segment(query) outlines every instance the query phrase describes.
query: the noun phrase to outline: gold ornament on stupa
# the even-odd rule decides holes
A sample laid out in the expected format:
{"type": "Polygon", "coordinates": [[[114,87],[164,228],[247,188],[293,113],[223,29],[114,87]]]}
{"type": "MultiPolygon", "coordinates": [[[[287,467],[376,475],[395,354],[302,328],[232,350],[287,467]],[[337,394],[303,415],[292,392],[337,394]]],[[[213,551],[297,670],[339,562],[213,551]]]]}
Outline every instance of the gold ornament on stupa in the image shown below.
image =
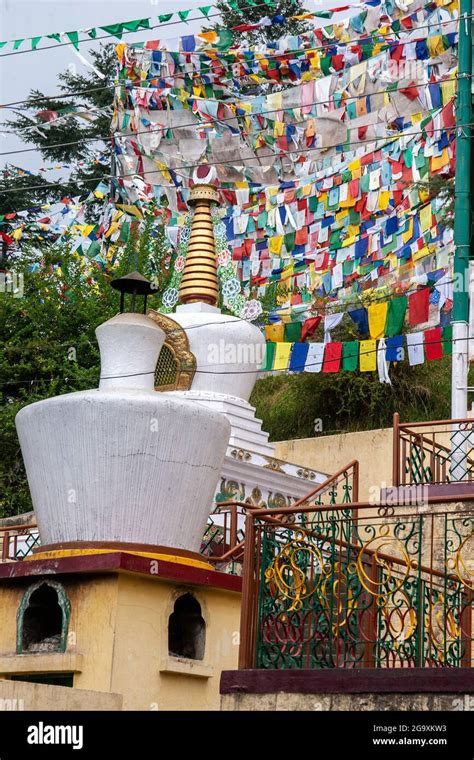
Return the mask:
{"type": "Polygon", "coordinates": [[[213,183],[216,177],[215,168],[207,165],[202,165],[196,169],[193,175],[194,184],[191,190],[188,202],[195,209],[187,251],[186,260],[181,281],[179,299],[182,304],[197,302],[203,302],[216,306],[219,300],[217,270],[217,260],[211,206],[219,203],[219,195],[213,183]]]}

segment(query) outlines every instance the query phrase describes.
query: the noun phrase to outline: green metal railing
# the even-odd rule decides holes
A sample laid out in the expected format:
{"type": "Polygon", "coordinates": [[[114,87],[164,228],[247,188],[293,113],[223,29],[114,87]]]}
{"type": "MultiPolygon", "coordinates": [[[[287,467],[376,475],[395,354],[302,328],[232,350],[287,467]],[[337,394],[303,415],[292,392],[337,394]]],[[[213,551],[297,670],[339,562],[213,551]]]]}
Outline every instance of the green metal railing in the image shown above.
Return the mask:
{"type": "Polygon", "coordinates": [[[474,419],[444,420],[425,422],[403,423],[399,422],[399,415],[395,412],[393,424],[393,474],[392,478],[394,486],[421,485],[445,485],[459,482],[468,483],[474,481],[474,419]]]}
{"type": "MultiPolygon", "coordinates": [[[[472,612],[474,511],[461,513],[415,511],[411,514],[390,516],[376,509],[367,517],[368,505],[362,509],[320,510],[316,518],[313,510],[294,516],[294,523],[270,524],[264,510],[247,517],[240,667],[291,669],[296,668],[333,668],[458,667],[471,666],[471,616],[472,612]]],[[[289,510],[282,510],[280,517],[287,520],[289,510]]]]}

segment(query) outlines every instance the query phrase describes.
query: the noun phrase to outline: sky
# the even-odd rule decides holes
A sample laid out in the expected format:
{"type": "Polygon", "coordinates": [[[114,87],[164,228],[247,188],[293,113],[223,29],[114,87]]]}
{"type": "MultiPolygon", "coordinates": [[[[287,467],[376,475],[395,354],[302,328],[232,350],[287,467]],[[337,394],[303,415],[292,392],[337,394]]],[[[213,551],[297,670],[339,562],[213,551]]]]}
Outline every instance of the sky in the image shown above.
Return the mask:
{"type": "MultiPolygon", "coordinates": [[[[157,15],[179,10],[187,10],[206,4],[212,4],[213,0],[121,0],[110,2],[95,0],[0,0],[0,41],[44,35],[56,32],[71,31],[147,17],[155,17],[158,24],[157,15]]],[[[59,46],[41,51],[41,41],[36,51],[29,50],[30,46],[24,43],[14,55],[6,55],[12,51],[12,45],[4,46],[0,51],[0,121],[4,122],[12,113],[10,109],[2,108],[2,104],[25,99],[33,88],[51,96],[57,92],[57,74],[73,65],[78,73],[85,73],[89,71],[81,62],[69,46],[59,46]]],[[[198,11],[188,17],[200,19],[125,35],[123,40],[130,43],[151,39],[168,39],[200,31],[203,15],[198,11]]],[[[11,163],[33,171],[48,165],[37,151],[0,156],[0,166],[11,163]]],[[[18,137],[0,133],[0,154],[28,147],[18,137]]],[[[338,0],[305,0],[305,6],[311,11],[337,6],[338,0]]],[[[92,40],[80,45],[80,52],[87,58],[87,50],[98,47],[100,43],[92,40]]],[[[47,176],[51,180],[64,174],[49,172],[47,176]]],[[[109,38],[112,44],[119,40],[109,38]]]]}

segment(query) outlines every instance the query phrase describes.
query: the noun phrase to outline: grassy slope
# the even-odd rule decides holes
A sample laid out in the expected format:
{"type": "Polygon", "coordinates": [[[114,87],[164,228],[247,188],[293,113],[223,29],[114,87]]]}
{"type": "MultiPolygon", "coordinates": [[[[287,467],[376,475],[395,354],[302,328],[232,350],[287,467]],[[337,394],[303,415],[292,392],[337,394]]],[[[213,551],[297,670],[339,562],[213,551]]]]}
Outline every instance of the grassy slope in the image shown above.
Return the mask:
{"type": "Polygon", "coordinates": [[[257,416],[263,420],[263,429],[269,432],[272,441],[315,436],[315,419],[322,419],[322,434],[343,431],[354,431],[391,426],[393,413],[398,410],[402,421],[445,419],[450,416],[450,388],[451,360],[449,356],[439,361],[426,363],[418,367],[410,367],[406,361],[390,367],[391,386],[379,383],[377,373],[341,372],[337,374],[305,373],[290,375],[283,373],[277,376],[270,376],[257,382],[250,401],[257,408],[257,416]]]}

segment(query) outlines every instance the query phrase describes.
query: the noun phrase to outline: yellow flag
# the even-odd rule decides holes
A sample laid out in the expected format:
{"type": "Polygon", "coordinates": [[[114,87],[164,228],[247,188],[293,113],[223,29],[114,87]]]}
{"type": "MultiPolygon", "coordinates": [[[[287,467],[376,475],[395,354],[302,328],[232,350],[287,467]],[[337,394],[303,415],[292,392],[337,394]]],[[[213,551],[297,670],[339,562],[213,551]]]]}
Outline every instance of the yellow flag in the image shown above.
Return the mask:
{"type": "Polygon", "coordinates": [[[380,191],[379,196],[379,209],[382,210],[386,210],[388,207],[390,199],[390,191],[380,191]]]}
{"type": "Polygon", "coordinates": [[[275,324],[273,325],[269,325],[265,326],[265,336],[268,341],[277,342],[282,342],[284,335],[284,324],[275,324]]]}
{"type": "Polygon", "coordinates": [[[408,226],[406,231],[402,233],[402,239],[405,244],[413,235],[413,217],[409,218],[408,226]]]}
{"type": "Polygon", "coordinates": [[[420,209],[419,214],[420,228],[421,232],[427,231],[431,226],[432,215],[431,202],[425,206],[420,209]]]}
{"type": "Polygon", "coordinates": [[[217,40],[218,36],[216,32],[214,31],[210,31],[204,32],[202,31],[195,35],[204,39],[208,42],[213,42],[217,40]]]}
{"type": "Polygon", "coordinates": [[[376,340],[366,340],[360,342],[360,350],[359,354],[360,358],[360,371],[363,372],[372,371],[376,370],[377,364],[376,340]]]}
{"type": "Polygon", "coordinates": [[[274,255],[278,255],[281,251],[283,240],[283,236],[276,236],[269,238],[269,252],[274,255]]]}
{"type": "Polygon", "coordinates": [[[444,148],[440,156],[432,156],[430,160],[430,168],[432,172],[435,172],[449,163],[448,149],[444,148]]]}
{"type": "Polygon", "coordinates": [[[430,57],[434,57],[444,52],[444,48],[441,36],[437,35],[438,36],[427,36],[426,42],[427,40],[428,49],[430,53],[430,57]]]}
{"type": "Polygon", "coordinates": [[[275,353],[274,366],[273,368],[277,370],[282,370],[287,368],[292,345],[292,343],[286,342],[280,342],[276,344],[275,353]]]}
{"type": "Polygon", "coordinates": [[[368,313],[369,331],[371,338],[380,338],[384,336],[385,325],[388,307],[388,303],[381,303],[373,304],[368,307],[368,313]]]}

